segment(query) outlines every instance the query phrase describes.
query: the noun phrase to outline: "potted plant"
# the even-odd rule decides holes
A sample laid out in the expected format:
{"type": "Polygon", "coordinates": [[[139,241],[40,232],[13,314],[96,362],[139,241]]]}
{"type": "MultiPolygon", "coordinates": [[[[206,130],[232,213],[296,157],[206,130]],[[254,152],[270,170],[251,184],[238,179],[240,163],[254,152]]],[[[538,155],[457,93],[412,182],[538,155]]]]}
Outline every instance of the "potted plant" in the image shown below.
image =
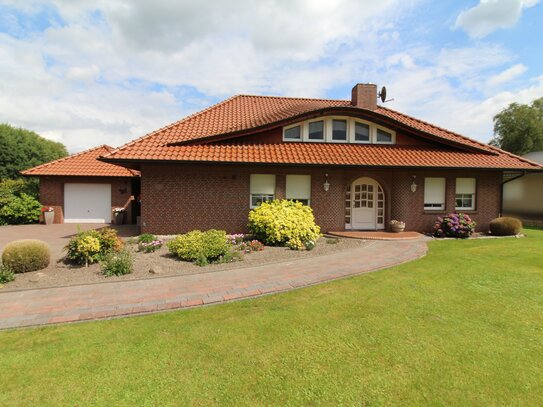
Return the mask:
{"type": "Polygon", "coordinates": [[[116,225],[120,225],[124,223],[125,208],[119,207],[117,207],[113,209],[114,218],[114,222],[116,225]]]}
{"type": "Polygon", "coordinates": [[[404,231],[405,227],[405,222],[396,220],[391,220],[390,223],[391,230],[396,233],[399,233],[404,231]]]}
{"type": "Polygon", "coordinates": [[[54,214],[55,216],[54,208],[52,207],[42,207],[42,210],[44,222],[46,225],[50,225],[54,223],[54,214]]]}

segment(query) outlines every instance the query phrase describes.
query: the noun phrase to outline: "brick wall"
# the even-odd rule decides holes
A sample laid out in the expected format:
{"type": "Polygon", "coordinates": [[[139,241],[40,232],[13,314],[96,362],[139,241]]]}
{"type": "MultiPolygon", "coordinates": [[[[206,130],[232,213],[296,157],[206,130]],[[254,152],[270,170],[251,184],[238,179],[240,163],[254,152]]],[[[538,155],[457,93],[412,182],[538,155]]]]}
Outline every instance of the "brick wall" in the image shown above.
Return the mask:
{"type": "Polygon", "coordinates": [[[385,193],[385,224],[392,219],[405,220],[408,230],[429,231],[436,217],[454,211],[455,177],[477,177],[476,211],[466,211],[479,223],[478,230],[486,230],[490,220],[498,216],[500,208],[501,173],[490,171],[433,171],[319,167],[250,166],[222,165],[194,165],[146,164],[142,169],[142,231],[160,234],[182,233],[195,229],[205,230],[212,228],[226,229],[229,233],[246,232],[247,217],[250,207],[249,174],[276,174],[276,198],[285,198],[285,174],[311,174],[311,202],[317,222],[323,231],[344,230],[345,202],[344,198],[347,187],[359,177],[370,177],[379,182],[385,193]],[[424,211],[424,176],[447,177],[446,211],[424,211]],[[324,191],[325,174],[329,175],[330,191],[324,191]],[[416,174],[417,191],[412,193],[410,187],[416,174]]]}
{"type": "Polygon", "coordinates": [[[131,178],[88,177],[40,177],[39,186],[40,184],[40,203],[44,206],[51,206],[55,208],[55,223],[64,223],[64,183],[111,183],[111,200],[112,208],[117,207],[126,207],[127,211],[125,217],[125,223],[130,223],[131,217],[131,206],[130,202],[131,192],[131,178]]]}

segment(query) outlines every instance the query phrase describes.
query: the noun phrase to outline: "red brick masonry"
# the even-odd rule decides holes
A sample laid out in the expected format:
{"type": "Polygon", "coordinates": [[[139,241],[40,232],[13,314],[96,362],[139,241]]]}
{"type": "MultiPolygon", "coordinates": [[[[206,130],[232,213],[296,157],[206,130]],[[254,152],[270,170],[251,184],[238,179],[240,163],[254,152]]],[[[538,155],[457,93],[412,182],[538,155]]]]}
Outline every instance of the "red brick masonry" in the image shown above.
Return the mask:
{"type": "Polygon", "coordinates": [[[465,211],[478,222],[478,230],[485,231],[490,221],[500,214],[501,171],[422,170],[418,169],[407,170],[324,167],[215,165],[180,164],[145,164],[142,169],[142,231],[160,234],[172,234],[185,232],[195,229],[223,229],[230,233],[247,231],[247,216],[250,209],[250,191],[249,182],[250,174],[276,174],[276,198],[285,198],[285,174],[311,174],[311,204],[317,221],[323,232],[345,230],[345,192],[348,186],[359,177],[370,177],[379,182],[385,191],[385,225],[392,219],[406,221],[406,229],[423,232],[430,230],[437,216],[455,211],[455,177],[475,177],[477,181],[476,206],[475,211],[465,211]],[[424,211],[424,177],[446,177],[446,209],[442,211],[424,211]],[[417,190],[414,194],[410,188],[413,180],[416,175],[417,190]],[[329,191],[324,191],[325,174],[328,174],[329,191]]]}

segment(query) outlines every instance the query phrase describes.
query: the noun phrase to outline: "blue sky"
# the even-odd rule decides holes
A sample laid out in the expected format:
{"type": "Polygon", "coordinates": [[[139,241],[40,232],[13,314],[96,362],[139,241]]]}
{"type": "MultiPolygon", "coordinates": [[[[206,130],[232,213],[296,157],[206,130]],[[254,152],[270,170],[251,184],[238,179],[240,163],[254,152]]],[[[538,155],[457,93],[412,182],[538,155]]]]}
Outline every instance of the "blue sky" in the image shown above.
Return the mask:
{"type": "Polygon", "coordinates": [[[543,95],[543,5],[537,0],[468,0],[451,2],[419,0],[272,0],[223,2],[211,1],[78,0],[24,1],[0,0],[0,121],[34,130],[46,137],[64,142],[72,153],[100,144],[120,145],[232,95],[241,93],[349,99],[351,87],[358,82],[371,82],[387,86],[392,101],[387,106],[483,141],[492,138],[492,117],[511,102],[528,103],[543,95]]]}

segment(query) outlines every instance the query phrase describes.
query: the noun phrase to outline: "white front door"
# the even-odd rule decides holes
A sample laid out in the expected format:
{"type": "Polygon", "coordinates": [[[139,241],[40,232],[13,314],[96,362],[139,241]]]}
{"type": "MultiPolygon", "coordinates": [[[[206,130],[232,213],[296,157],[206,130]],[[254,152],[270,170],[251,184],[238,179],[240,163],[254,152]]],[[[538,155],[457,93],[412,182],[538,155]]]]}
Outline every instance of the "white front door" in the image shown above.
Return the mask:
{"type": "Polygon", "coordinates": [[[384,194],[382,189],[376,181],[370,178],[361,178],[352,183],[351,189],[351,229],[374,230],[384,228],[384,194]]]}
{"type": "Polygon", "coordinates": [[[77,183],[66,183],[64,186],[64,219],[65,223],[111,223],[111,184],[77,183]]]}

